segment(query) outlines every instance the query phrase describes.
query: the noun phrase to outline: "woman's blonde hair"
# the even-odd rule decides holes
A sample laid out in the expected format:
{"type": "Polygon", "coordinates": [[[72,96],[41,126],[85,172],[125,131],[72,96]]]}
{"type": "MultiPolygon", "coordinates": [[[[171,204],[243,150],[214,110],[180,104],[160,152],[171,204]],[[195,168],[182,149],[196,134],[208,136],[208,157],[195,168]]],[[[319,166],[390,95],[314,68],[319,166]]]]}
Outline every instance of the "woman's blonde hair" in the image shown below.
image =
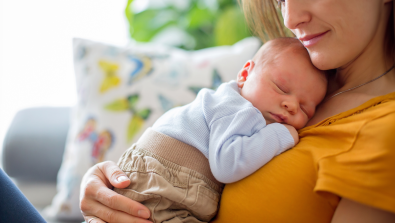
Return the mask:
{"type": "Polygon", "coordinates": [[[277,6],[277,0],[238,0],[241,6],[243,11],[248,25],[252,32],[259,37],[265,42],[275,38],[284,37],[290,37],[294,36],[290,30],[283,25],[283,21],[280,10],[280,7],[277,6]]]}
{"type": "MultiPolygon", "coordinates": [[[[278,4],[277,0],[238,0],[244,12],[248,26],[254,34],[261,38],[263,42],[276,38],[281,37],[290,37],[294,36],[290,30],[286,28],[283,24],[283,19],[281,15],[280,8],[276,5],[278,4]]],[[[393,9],[387,26],[385,44],[384,46],[387,50],[387,56],[393,56],[395,43],[394,45],[394,19],[395,21],[394,14],[395,4],[393,4],[393,9]]]]}

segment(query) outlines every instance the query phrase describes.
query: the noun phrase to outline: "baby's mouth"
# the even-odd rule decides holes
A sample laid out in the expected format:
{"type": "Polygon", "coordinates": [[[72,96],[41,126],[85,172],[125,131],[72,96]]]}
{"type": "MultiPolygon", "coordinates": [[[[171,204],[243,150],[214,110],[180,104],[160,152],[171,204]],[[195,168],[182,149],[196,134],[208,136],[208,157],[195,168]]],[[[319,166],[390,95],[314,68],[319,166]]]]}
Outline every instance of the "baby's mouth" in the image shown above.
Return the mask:
{"type": "Polygon", "coordinates": [[[281,123],[285,123],[285,121],[286,117],[282,115],[278,114],[276,114],[269,112],[272,117],[275,121],[276,122],[281,123]]]}

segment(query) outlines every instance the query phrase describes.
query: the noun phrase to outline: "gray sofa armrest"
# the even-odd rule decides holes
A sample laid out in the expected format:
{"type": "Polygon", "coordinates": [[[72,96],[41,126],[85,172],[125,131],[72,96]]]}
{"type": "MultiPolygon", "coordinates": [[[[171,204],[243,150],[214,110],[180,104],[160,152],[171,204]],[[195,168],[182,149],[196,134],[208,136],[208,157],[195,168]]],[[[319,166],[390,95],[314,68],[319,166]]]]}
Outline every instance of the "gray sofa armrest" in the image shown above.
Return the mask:
{"type": "Polygon", "coordinates": [[[48,107],[40,107],[38,108],[31,108],[19,111],[15,116],[7,132],[3,146],[2,162],[4,171],[11,177],[18,181],[43,181],[56,182],[57,174],[61,164],[69,125],[71,108],[61,107],[62,108],[48,107]]]}

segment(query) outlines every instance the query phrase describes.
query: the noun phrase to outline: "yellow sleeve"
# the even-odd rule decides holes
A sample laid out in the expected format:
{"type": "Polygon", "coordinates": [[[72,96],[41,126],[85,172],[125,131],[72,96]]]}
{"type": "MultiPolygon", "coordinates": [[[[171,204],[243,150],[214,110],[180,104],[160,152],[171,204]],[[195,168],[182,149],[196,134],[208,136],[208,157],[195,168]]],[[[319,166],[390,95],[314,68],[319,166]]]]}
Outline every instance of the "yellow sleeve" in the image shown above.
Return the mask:
{"type": "Polygon", "coordinates": [[[340,197],[344,197],[367,205],[395,213],[395,113],[391,113],[368,122],[363,125],[350,148],[342,153],[322,158],[318,163],[318,179],[314,190],[318,193],[323,195],[327,192],[332,193],[340,197]]]}

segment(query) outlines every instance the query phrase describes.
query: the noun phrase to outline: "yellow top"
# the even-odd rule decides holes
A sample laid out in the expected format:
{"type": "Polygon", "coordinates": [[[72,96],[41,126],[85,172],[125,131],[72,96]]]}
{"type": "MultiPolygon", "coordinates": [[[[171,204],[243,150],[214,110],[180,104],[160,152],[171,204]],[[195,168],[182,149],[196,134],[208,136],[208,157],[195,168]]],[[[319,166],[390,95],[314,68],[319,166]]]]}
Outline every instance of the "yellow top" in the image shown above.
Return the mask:
{"type": "Polygon", "coordinates": [[[278,156],[256,172],[248,177],[235,183],[226,185],[222,195],[219,212],[214,222],[218,223],[243,222],[265,222],[269,223],[302,222],[330,222],[341,196],[358,202],[395,213],[395,92],[372,99],[356,108],[331,117],[315,125],[299,130],[300,142],[294,148],[278,156]]]}

